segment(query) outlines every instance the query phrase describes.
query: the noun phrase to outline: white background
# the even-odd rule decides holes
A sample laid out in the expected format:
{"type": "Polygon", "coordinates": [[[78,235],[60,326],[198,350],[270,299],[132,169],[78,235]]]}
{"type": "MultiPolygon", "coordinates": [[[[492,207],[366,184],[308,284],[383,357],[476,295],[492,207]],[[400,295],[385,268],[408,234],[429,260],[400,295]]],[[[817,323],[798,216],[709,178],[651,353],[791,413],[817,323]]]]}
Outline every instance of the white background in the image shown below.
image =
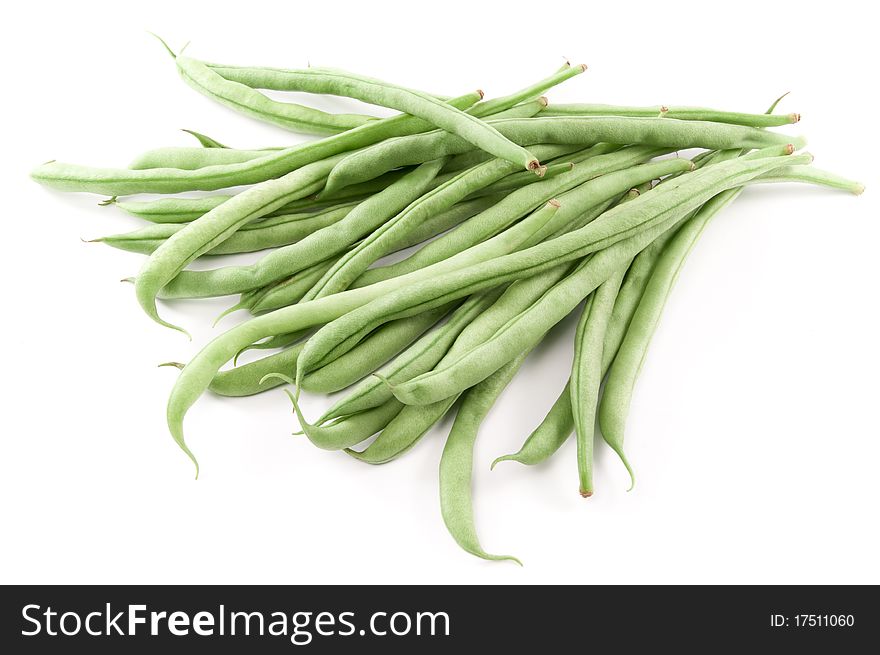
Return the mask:
{"type": "MultiPolygon", "coordinates": [[[[416,10],[417,3],[268,3],[22,3],[5,24],[3,116],[3,376],[0,578],[1,582],[188,583],[808,583],[880,583],[877,464],[880,460],[878,263],[876,20],[866,3],[736,3],[717,13],[709,3],[445,2],[416,10]],[[191,40],[191,55],[231,63],[338,66],[437,92],[457,94],[479,87],[492,96],[509,92],[556,69],[565,57],[590,64],[590,71],[550,93],[550,101],[705,105],[759,113],[783,91],[792,91],[780,111],[799,111],[817,165],[862,180],[869,188],[861,198],[801,186],[750,189],[708,228],[674,290],[636,390],[626,439],[639,484],[627,494],[625,472],[607,448],[598,447],[595,497],[578,497],[573,442],[536,469],[507,464],[488,472],[490,459],[515,449],[546,413],[569,371],[573,320],[565,321],[527,363],[484,425],[476,451],[475,505],[479,532],[487,551],[517,554],[525,564],[487,563],[463,553],[446,533],[438,507],[437,466],[448,422],[393,464],[373,468],[291,436],[296,424],[280,390],[240,401],[204,396],[187,417],[186,432],[203,468],[200,481],[166,432],[163,405],[176,373],[155,364],[189,358],[214,334],[209,321],[229,300],[163,305],[162,313],[193,331],[194,341],[149,322],[120,278],[137,273],[141,257],[79,240],[135,228],[136,221],[95,203],[101,198],[48,192],[27,179],[28,169],[49,158],[118,167],[152,146],[192,144],[177,128],[193,128],[240,147],[291,143],[300,138],[217,107],[178,80],[172,62],[146,30],[158,32],[176,48],[191,40]]],[[[339,111],[352,103],[324,101],[339,111]]]]}

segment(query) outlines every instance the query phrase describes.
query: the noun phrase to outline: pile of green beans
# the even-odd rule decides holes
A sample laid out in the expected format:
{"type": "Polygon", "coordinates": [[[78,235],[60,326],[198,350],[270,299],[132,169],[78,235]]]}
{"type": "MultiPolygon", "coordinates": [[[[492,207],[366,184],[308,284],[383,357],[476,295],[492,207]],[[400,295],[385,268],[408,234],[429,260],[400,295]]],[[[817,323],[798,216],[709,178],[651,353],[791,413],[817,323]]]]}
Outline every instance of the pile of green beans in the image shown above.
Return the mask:
{"type": "Polygon", "coordinates": [[[486,552],[478,539],[471,495],[475,444],[482,422],[531,352],[569,313],[579,312],[570,377],[544,419],[516,452],[495,458],[533,466],[550,458],[574,433],[579,494],[594,494],[593,455],[597,431],[635,479],[623,442],[635,383],[666,301],[688,255],[713,217],[752,184],[798,182],[861,194],[863,186],[812,166],[802,138],[768,130],[799,121],[799,114],[766,112],[757,114],[678,106],[554,105],[542,94],[587,70],[569,64],[511,94],[486,100],[481,90],[447,98],[341,70],[240,67],[211,63],[175,53],[166,46],[182,79],[195,90],[250,119],[321,138],[294,145],[239,149],[189,129],[198,146],[155,148],[136,157],[126,169],[98,168],[51,161],[36,168],[31,177],[48,188],[110,195],[102,203],[146,222],[142,227],[93,240],[147,257],[132,282],[144,313],[162,325],[185,331],[160,318],[157,299],[239,296],[228,309],[252,314],[211,341],[188,364],[168,363],[181,369],[167,406],[168,427],[178,446],[199,466],[184,439],[183,422],[188,409],[207,390],[225,397],[252,395],[287,384],[301,433],[318,448],[338,451],[368,464],[383,464],[403,456],[448,414],[455,414],[439,463],[440,513],[452,537],[467,552],[487,560],[519,560],[486,552]],[[360,113],[333,114],[268,96],[264,90],[334,95],[400,112],[386,119],[360,113]],[[302,412],[299,393],[332,393],[347,390],[312,422],[302,412]],[[222,255],[260,252],[252,265],[227,265],[222,255]],[[237,357],[251,349],[271,352],[239,366],[237,357]],[[190,263],[209,257],[215,268],[192,270],[190,263]],[[131,198],[140,194],[163,194],[160,199],[131,198]],[[390,264],[382,258],[407,250],[390,264]],[[688,159],[685,148],[701,151],[688,159]]]}

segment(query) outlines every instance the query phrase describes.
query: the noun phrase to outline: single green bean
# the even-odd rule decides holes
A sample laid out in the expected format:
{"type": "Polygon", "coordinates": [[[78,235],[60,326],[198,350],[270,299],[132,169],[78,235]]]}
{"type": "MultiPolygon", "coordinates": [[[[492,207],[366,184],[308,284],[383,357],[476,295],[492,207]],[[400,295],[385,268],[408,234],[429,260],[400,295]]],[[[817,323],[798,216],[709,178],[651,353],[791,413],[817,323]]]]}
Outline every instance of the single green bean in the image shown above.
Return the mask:
{"type": "Polygon", "coordinates": [[[472,498],[473,451],[480,425],[504,389],[513,378],[527,356],[526,352],[521,354],[484,381],[467,391],[459,408],[441,457],[439,469],[439,482],[441,513],[448,530],[457,543],[466,551],[478,557],[489,560],[511,560],[521,564],[517,558],[505,555],[493,555],[486,552],[479,542],[475,525],[472,498]]]}
{"type": "MultiPolygon", "coordinates": [[[[204,255],[220,255],[251,252],[282,246],[301,241],[320,230],[343,220],[354,208],[356,204],[345,204],[319,213],[280,215],[246,224],[238,231],[204,255]]],[[[94,240],[122,250],[144,254],[151,254],[166,240],[184,228],[185,224],[161,223],[147,226],[131,232],[106,236],[94,240]]],[[[166,297],[162,291],[158,297],[166,297]]]]}
{"type": "MultiPolygon", "coordinates": [[[[760,148],[791,143],[801,144],[802,140],[756,128],[719,123],[661,118],[649,118],[613,116],[545,117],[540,118],[488,120],[489,124],[515,142],[530,146],[541,143],[555,143],[589,145],[598,143],[633,144],[680,149],[699,147],[717,149],[740,148],[760,148]]],[[[338,188],[382,174],[388,170],[470,150],[472,145],[462,139],[441,129],[421,134],[387,140],[351,154],[334,169],[327,182],[328,187],[338,188]]]]}
{"type": "Polygon", "coordinates": [[[228,195],[214,195],[197,198],[163,198],[151,201],[120,201],[115,197],[101,203],[102,206],[113,205],[129,214],[148,221],[159,224],[171,224],[191,222],[213,209],[232,197],[228,195]]]}
{"type": "Polygon", "coordinates": [[[302,91],[351,97],[369,103],[391,108],[422,119],[437,127],[461,138],[470,144],[526,169],[533,170],[539,168],[540,164],[536,157],[527,150],[509,140],[487,123],[426,93],[338,70],[322,68],[318,69],[295,70],[270,68],[247,68],[212,65],[212,70],[224,78],[259,88],[284,91],[302,91]]]}
{"type": "Polygon", "coordinates": [[[302,430],[309,440],[317,447],[328,450],[337,450],[349,448],[367,439],[377,432],[383,429],[398,416],[404,406],[393,398],[376,407],[367,409],[361,412],[346,416],[326,425],[315,425],[308,423],[302,414],[296,398],[293,394],[288,393],[293,404],[302,430]]]}
{"type": "Polygon", "coordinates": [[[197,91],[221,104],[250,117],[297,132],[320,135],[337,134],[363,125],[377,119],[363,114],[332,114],[294,103],[276,101],[249,87],[236,81],[230,81],[202,62],[185,56],[177,56],[175,60],[179,74],[184,81],[197,91]]]}
{"type": "MultiPolygon", "coordinates": [[[[373,121],[354,129],[322,139],[299,144],[250,161],[233,164],[210,166],[191,171],[176,169],[158,169],[138,170],[98,168],[51,161],[36,168],[31,175],[37,182],[58,190],[88,192],[114,196],[142,193],[175,193],[200,190],[210,191],[233,186],[255,184],[285,175],[301,167],[341,153],[347,153],[389,138],[415,134],[432,128],[431,124],[409,115],[401,115],[373,121]]],[[[450,106],[460,108],[470,106],[482,97],[480,91],[448,101],[450,106]]]]}
{"type": "Polygon", "coordinates": [[[586,71],[587,67],[582,64],[573,66],[567,65],[562,67],[551,76],[513,94],[478,103],[467,111],[473,115],[482,118],[498,113],[541,94],[553,87],[586,71]]]}
{"type": "Polygon", "coordinates": [[[547,116],[594,116],[661,117],[676,119],[698,121],[708,121],[761,128],[779,126],[796,123],[800,120],[800,115],[795,113],[784,115],[756,114],[722,111],[697,107],[673,106],[657,106],[633,107],[599,104],[559,104],[548,108],[545,112],[547,116]]]}

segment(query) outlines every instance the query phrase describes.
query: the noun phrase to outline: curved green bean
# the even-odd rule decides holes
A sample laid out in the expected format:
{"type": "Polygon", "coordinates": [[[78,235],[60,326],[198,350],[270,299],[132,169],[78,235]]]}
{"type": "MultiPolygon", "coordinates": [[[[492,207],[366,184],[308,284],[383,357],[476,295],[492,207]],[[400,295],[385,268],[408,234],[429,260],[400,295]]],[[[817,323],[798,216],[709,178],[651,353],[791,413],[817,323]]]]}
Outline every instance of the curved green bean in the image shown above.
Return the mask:
{"type": "MultiPolygon", "coordinates": [[[[326,211],[312,214],[300,214],[280,215],[245,224],[225,241],[203,255],[220,255],[251,252],[282,246],[301,241],[320,230],[343,220],[355,207],[354,202],[336,207],[326,211]]],[[[166,240],[184,228],[185,224],[157,223],[130,232],[111,235],[93,240],[123,250],[144,254],[151,254],[166,240]]],[[[165,297],[164,292],[160,292],[159,297],[165,297]]]]}
{"type": "MultiPolygon", "coordinates": [[[[176,193],[201,190],[210,191],[228,187],[258,183],[283,176],[299,168],[341,153],[346,153],[394,137],[416,134],[432,128],[431,124],[409,115],[398,115],[390,118],[375,120],[354,129],[322,139],[292,146],[250,161],[233,164],[209,166],[191,171],[176,169],[155,169],[139,170],[100,168],[51,161],[35,168],[31,174],[32,178],[43,185],[61,190],[86,192],[115,196],[143,193],[176,193]]],[[[475,92],[449,101],[451,107],[468,107],[481,98],[481,93],[475,92]]]]}
{"type": "MultiPolygon", "coordinates": [[[[802,140],[756,128],[719,123],[661,118],[587,116],[573,117],[539,117],[535,118],[491,120],[487,121],[506,137],[523,144],[556,143],[589,145],[599,143],[633,144],[680,149],[697,147],[715,149],[744,148],[760,148],[791,143],[802,146],[802,140]]],[[[338,188],[364,180],[401,166],[414,164],[444,156],[465,152],[471,148],[470,143],[441,129],[385,141],[351,154],[336,167],[328,178],[327,187],[338,188]]]]}
{"type": "Polygon", "coordinates": [[[369,103],[391,108],[422,119],[449,133],[457,136],[474,146],[528,170],[535,170],[541,165],[536,157],[523,147],[517,145],[502,135],[489,124],[426,93],[342,71],[327,68],[298,70],[270,68],[247,68],[212,65],[212,70],[225,79],[239,81],[254,87],[283,91],[302,91],[351,97],[369,103]]]}
{"type": "Polygon", "coordinates": [[[493,555],[486,552],[480,544],[475,527],[472,499],[473,451],[480,425],[504,389],[513,378],[527,356],[528,352],[521,354],[488,378],[465,393],[442,453],[439,469],[439,479],[441,514],[449,532],[458,544],[466,551],[478,557],[489,560],[511,560],[521,564],[517,558],[505,555],[493,555]]]}
{"type": "Polygon", "coordinates": [[[276,101],[249,87],[236,81],[230,81],[202,62],[189,57],[179,55],[175,59],[178,71],[183,80],[197,91],[221,104],[253,118],[297,132],[320,135],[335,134],[356,128],[375,120],[375,117],[359,114],[332,114],[294,103],[276,101]]]}

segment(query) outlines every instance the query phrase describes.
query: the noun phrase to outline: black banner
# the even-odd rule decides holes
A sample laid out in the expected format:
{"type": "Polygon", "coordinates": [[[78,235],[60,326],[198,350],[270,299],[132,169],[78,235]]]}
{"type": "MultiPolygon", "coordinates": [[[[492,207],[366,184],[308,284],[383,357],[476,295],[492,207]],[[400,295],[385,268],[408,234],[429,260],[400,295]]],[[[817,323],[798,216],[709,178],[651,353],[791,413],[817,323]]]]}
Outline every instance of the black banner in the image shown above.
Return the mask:
{"type": "Polygon", "coordinates": [[[491,643],[493,650],[553,652],[581,645],[586,649],[609,643],[629,651],[635,647],[694,649],[780,647],[810,651],[829,648],[852,652],[879,637],[880,604],[872,587],[575,587],[277,586],[271,587],[235,586],[165,587],[160,586],[3,587],[1,645],[6,653],[63,653],[83,646],[91,654],[126,652],[133,648],[161,648],[161,653],[195,653],[224,641],[253,653],[345,653],[362,647],[381,648],[383,652],[449,653],[449,648],[491,643]]]}

